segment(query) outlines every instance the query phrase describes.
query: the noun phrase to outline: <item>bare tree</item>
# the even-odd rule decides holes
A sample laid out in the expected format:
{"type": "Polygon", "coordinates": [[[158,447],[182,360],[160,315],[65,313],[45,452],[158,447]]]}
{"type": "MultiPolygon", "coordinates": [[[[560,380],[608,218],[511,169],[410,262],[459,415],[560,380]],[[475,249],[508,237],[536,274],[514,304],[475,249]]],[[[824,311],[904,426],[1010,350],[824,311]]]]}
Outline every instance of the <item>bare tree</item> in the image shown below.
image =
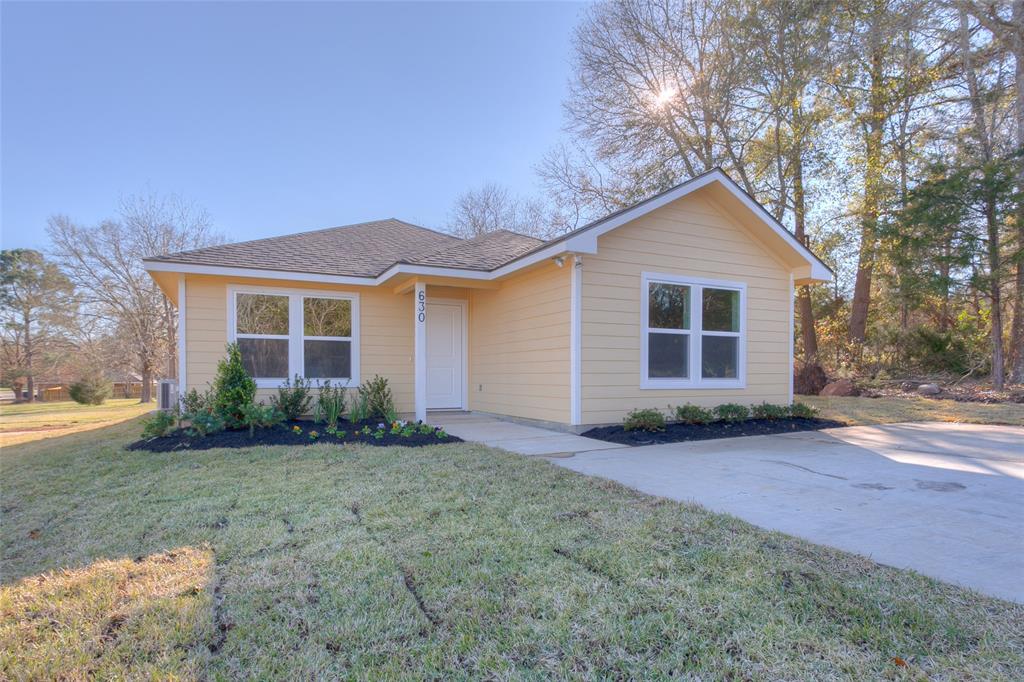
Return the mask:
{"type": "Polygon", "coordinates": [[[494,183],[487,183],[479,188],[464,192],[456,200],[448,219],[448,231],[465,238],[471,238],[498,230],[506,230],[545,239],[558,231],[562,222],[555,212],[536,199],[525,199],[513,196],[507,188],[494,183]]]}
{"type": "Polygon", "coordinates": [[[152,401],[151,383],[162,367],[173,377],[175,373],[177,321],[172,306],[143,267],[142,257],[196,248],[219,242],[221,238],[214,234],[208,213],[176,196],[163,198],[151,195],[129,197],[121,203],[119,220],[106,221],[95,227],[79,226],[65,216],[53,216],[49,222],[48,231],[57,257],[72,280],[82,293],[86,315],[99,319],[130,341],[138,373],[142,379],[142,402],[152,401]]]}

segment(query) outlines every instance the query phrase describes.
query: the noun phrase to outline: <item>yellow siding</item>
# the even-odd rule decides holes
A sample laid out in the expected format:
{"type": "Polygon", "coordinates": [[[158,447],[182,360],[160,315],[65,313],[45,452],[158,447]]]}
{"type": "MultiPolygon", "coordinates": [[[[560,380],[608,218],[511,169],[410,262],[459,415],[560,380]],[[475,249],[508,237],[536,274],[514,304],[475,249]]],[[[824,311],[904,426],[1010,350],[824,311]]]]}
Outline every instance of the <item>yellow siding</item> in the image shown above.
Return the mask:
{"type": "MultiPolygon", "coordinates": [[[[398,412],[413,412],[413,349],[412,294],[396,295],[387,287],[349,287],[326,284],[199,276],[188,275],[186,279],[186,336],[187,354],[186,379],[188,388],[204,389],[214,377],[217,362],[223,357],[227,336],[227,287],[231,284],[239,284],[296,289],[300,288],[352,292],[358,293],[360,298],[360,344],[361,378],[365,380],[376,374],[386,377],[391,385],[398,412]]],[[[258,398],[263,401],[276,391],[270,389],[259,389],[258,398]]]]}
{"type": "Polygon", "coordinates": [[[569,389],[570,284],[571,266],[559,267],[549,262],[523,274],[512,277],[497,290],[472,290],[470,308],[469,409],[526,418],[568,423],[570,418],[569,389]]]}
{"type": "Polygon", "coordinates": [[[659,408],[689,402],[710,406],[725,402],[788,402],[790,369],[790,273],[742,226],[698,191],[599,237],[597,254],[584,256],[581,298],[581,371],[582,421],[587,424],[619,422],[633,408],[659,408]],[[746,388],[722,389],[640,389],[641,275],[645,271],[747,283],[746,388]]]}

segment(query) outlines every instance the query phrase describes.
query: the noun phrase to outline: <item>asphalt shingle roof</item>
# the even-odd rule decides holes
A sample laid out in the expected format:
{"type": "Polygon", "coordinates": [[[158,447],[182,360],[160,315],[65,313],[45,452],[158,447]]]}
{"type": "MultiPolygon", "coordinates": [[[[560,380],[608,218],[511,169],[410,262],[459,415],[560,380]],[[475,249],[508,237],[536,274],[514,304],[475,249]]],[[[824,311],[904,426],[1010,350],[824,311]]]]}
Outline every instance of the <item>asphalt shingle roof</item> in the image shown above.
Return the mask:
{"type": "Polygon", "coordinates": [[[382,220],[255,240],[220,245],[148,258],[147,261],[288,271],[342,276],[375,277],[398,262],[414,262],[419,258],[467,242],[456,237],[394,219],[382,220]]]}
{"type": "Polygon", "coordinates": [[[505,230],[498,230],[470,239],[460,240],[456,243],[406,262],[416,264],[484,270],[494,269],[545,243],[543,240],[505,230]]]}

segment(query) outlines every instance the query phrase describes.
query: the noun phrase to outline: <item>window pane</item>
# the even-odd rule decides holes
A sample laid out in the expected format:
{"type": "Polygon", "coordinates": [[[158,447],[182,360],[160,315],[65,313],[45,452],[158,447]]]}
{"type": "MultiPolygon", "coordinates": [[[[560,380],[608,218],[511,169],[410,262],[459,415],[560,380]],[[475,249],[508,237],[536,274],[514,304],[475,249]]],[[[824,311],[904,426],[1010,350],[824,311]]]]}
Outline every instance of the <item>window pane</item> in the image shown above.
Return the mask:
{"type": "Polygon", "coordinates": [[[303,302],[304,336],[324,336],[347,337],[351,336],[351,301],[338,299],[316,298],[305,298],[303,302]]]}
{"type": "Polygon", "coordinates": [[[703,293],[702,320],[702,330],[716,331],[739,332],[739,291],[704,288],[703,293]]]}
{"type": "Polygon", "coordinates": [[[648,378],[688,378],[688,356],[689,334],[663,334],[651,332],[648,337],[648,378]]]}
{"type": "Polygon", "coordinates": [[[351,341],[337,341],[305,340],[304,345],[304,376],[311,379],[318,378],[346,378],[351,377],[351,341]]]}
{"type": "Polygon", "coordinates": [[[648,326],[652,328],[673,329],[690,329],[690,286],[659,283],[650,283],[649,288],[649,307],[648,326]]]}
{"type": "Polygon", "coordinates": [[[288,339],[240,338],[237,340],[242,357],[243,366],[250,375],[255,378],[284,378],[288,376],[288,339]]]}
{"type": "Polygon", "coordinates": [[[289,301],[287,296],[282,296],[258,294],[238,294],[236,300],[236,329],[239,334],[289,335],[289,301]]]}
{"type": "Polygon", "coordinates": [[[738,378],[738,337],[702,336],[702,377],[707,378],[738,378]]]}

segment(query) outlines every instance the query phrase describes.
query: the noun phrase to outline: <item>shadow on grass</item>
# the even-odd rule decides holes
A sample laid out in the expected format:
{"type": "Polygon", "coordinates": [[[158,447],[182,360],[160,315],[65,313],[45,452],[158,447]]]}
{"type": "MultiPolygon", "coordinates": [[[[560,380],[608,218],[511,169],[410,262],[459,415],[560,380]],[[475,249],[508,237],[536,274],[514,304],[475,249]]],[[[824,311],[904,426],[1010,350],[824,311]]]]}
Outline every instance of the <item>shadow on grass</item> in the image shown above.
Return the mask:
{"type": "Polygon", "coordinates": [[[0,676],[6,679],[51,679],[57,676],[78,679],[199,678],[204,658],[217,636],[211,617],[213,566],[213,552],[207,547],[181,547],[143,557],[101,560],[83,568],[56,570],[25,578],[0,589],[0,676]]]}

